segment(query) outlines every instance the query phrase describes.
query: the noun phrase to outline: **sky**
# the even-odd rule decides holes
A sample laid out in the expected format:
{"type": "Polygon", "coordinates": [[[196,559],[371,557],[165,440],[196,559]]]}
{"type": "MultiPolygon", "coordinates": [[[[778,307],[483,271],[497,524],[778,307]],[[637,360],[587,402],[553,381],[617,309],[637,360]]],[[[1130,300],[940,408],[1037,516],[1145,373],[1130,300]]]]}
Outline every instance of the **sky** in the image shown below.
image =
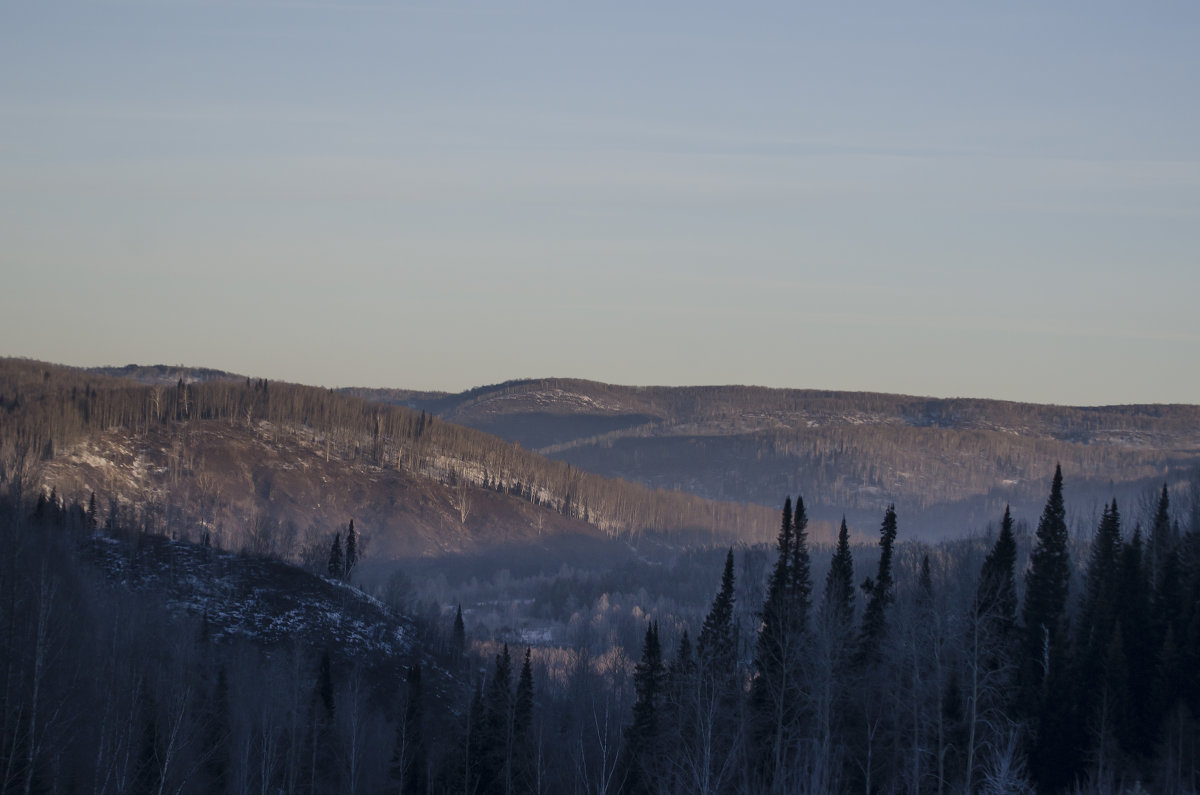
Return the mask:
{"type": "Polygon", "coordinates": [[[307,384],[456,390],[515,378],[569,376],[626,384],[751,384],[1077,404],[1200,403],[1200,10],[1195,2],[818,3],[308,2],[24,2],[0,3],[0,353],[76,365],[185,364],[307,384]]]}

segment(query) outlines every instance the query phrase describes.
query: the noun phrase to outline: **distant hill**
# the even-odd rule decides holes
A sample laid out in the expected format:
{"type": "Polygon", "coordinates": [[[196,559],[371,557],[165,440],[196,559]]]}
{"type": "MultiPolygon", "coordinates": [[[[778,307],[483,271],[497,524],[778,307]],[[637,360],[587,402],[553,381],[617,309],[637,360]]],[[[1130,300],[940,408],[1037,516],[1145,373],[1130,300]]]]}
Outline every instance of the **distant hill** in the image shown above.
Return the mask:
{"type": "Polygon", "coordinates": [[[132,521],[147,531],[196,540],[206,533],[221,546],[315,565],[328,551],[331,537],[354,519],[372,557],[390,559],[487,550],[491,546],[605,539],[632,539],[647,533],[686,539],[763,541],[773,536],[778,522],[778,509],[709,501],[687,493],[656,490],[584,472],[488,434],[437,419],[421,410],[385,406],[325,389],[174,368],[120,368],[138,380],[19,359],[0,359],[0,486],[28,502],[44,489],[67,501],[86,502],[94,491],[102,514],[132,521]]]}
{"type": "Polygon", "coordinates": [[[1061,462],[1072,489],[1068,499],[1081,514],[1112,496],[1135,501],[1150,488],[1168,482],[1178,488],[1200,462],[1200,405],[1069,407],[974,399],[945,399],[881,394],[734,386],[686,387],[629,387],[572,379],[511,381],[455,394],[359,389],[346,391],[373,400],[428,411],[452,422],[483,430],[588,471],[667,489],[680,489],[708,498],[775,506],[784,494],[804,494],[811,516],[833,522],[845,511],[855,526],[874,528],[885,505],[895,502],[905,531],[928,537],[956,535],[997,520],[1007,502],[1020,514],[1036,521],[1056,462],[1061,462]]]}

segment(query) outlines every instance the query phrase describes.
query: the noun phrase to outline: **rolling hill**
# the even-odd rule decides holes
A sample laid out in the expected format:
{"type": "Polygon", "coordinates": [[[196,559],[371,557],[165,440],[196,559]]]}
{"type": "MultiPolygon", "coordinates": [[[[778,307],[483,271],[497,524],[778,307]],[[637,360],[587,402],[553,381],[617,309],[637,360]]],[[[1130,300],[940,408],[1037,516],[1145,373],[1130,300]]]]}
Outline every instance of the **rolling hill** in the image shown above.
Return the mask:
{"type": "Polygon", "coordinates": [[[136,510],[136,522],[147,531],[197,540],[205,534],[222,546],[314,565],[328,550],[331,537],[354,518],[372,557],[392,559],[478,551],[501,545],[636,538],[646,533],[688,538],[760,540],[771,538],[778,520],[776,509],[715,502],[593,475],[482,432],[445,422],[418,410],[385,406],[319,388],[255,380],[208,370],[194,382],[186,371],[168,368],[122,368],[122,377],[23,360],[0,360],[0,484],[31,499],[40,491],[56,490],[56,498],[85,503],[94,491],[105,517],[136,510]]]}
{"type": "Polygon", "coordinates": [[[1082,513],[1115,494],[1128,504],[1153,486],[1181,483],[1200,462],[1200,405],[1069,407],[971,399],[942,399],[895,395],[733,386],[699,387],[628,387],[571,379],[509,381],[456,394],[358,389],[347,391],[369,399],[428,411],[449,421],[484,430],[581,469],[665,489],[678,489],[712,499],[776,506],[783,494],[802,493],[813,517],[835,522],[844,511],[856,525],[874,527],[884,506],[894,502],[907,532],[928,537],[959,535],[996,520],[1009,502],[1018,515],[1037,516],[1055,465],[1060,461],[1072,487],[1071,502],[1082,513]]]}

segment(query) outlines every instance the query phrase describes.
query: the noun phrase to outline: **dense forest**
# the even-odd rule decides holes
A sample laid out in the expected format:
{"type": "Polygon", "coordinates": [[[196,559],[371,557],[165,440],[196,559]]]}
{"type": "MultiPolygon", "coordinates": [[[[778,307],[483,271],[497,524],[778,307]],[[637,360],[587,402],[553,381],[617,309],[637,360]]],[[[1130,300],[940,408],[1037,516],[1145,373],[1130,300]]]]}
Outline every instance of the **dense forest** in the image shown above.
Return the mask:
{"type": "MultiPolygon", "coordinates": [[[[208,614],[174,612],[129,590],[129,577],[105,577],[85,552],[105,537],[135,558],[158,548],[91,503],[71,505],[45,493],[32,503],[5,498],[0,506],[0,632],[4,637],[0,761],[4,791],[183,792],[984,792],[1195,792],[1200,785],[1200,686],[1200,541],[1195,494],[1159,493],[1149,526],[1127,527],[1120,505],[1109,503],[1087,540],[1068,534],[1059,471],[1032,535],[1007,512],[989,537],[930,546],[902,540],[896,511],[885,511],[874,550],[852,547],[844,527],[826,562],[812,559],[804,501],[785,501],[776,543],[760,583],[740,582],[736,559],[753,551],[729,549],[710,574],[709,595],[691,618],[645,613],[631,654],[594,655],[588,648],[517,647],[470,634],[461,609],[423,606],[408,654],[382,665],[311,641],[271,647],[209,630],[208,614]]],[[[324,581],[346,578],[347,549],[336,535],[324,581]]]]}

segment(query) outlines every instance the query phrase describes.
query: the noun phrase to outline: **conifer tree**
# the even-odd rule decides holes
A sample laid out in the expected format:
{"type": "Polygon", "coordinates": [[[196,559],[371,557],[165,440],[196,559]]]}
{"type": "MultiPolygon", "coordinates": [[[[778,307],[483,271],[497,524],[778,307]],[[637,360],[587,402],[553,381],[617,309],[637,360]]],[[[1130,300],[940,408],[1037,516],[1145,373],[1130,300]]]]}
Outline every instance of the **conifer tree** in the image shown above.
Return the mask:
{"type": "Polygon", "coordinates": [[[866,579],[861,586],[867,601],[863,617],[858,654],[859,662],[864,664],[873,663],[877,661],[886,627],[885,610],[892,600],[892,562],[897,531],[897,518],[893,504],[887,508],[880,530],[880,559],[876,577],[866,579]]]}
{"type": "Polygon", "coordinates": [[[1017,550],[1010,507],[1006,506],[999,534],[983,563],[966,639],[966,723],[965,762],[968,791],[973,791],[979,752],[999,741],[1006,716],[1010,714],[1013,667],[1017,659],[1017,600],[1015,572],[1017,550]]]}
{"type": "Polygon", "coordinates": [[[980,576],[980,581],[975,602],[976,618],[988,618],[1004,636],[1009,636],[1016,626],[1017,600],[1015,572],[1017,549],[1010,509],[1007,504],[998,537],[985,559],[980,576]]]}
{"type": "Polygon", "coordinates": [[[1070,567],[1061,466],[1055,470],[1050,494],[1037,528],[1035,544],[1026,576],[1026,592],[1022,615],[1025,637],[1024,680],[1028,698],[1035,702],[1051,667],[1057,663],[1054,657],[1059,648],[1060,625],[1064,617],[1070,577],[1070,567]]]}
{"type": "Polygon", "coordinates": [[[1115,704],[1124,701],[1125,689],[1116,690],[1108,675],[1111,668],[1124,669],[1123,659],[1117,660],[1113,646],[1113,637],[1119,630],[1117,619],[1117,604],[1122,548],[1119,510],[1115,499],[1105,506],[1091,545],[1080,609],[1074,629],[1073,668],[1072,687],[1075,716],[1066,726],[1067,736],[1059,742],[1073,742],[1072,753],[1081,757],[1089,743],[1102,753],[1104,744],[1112,740],[1112,709],[1115,704]]]}
{"type": "Polygon", "coordinates": [[[340,532],[335,534],[330,551],[327,570],[330,577],[341,579],[344,573],[344,561],[340,536],[340,532]]]}
{"type": "Polygon", "coordinates": [[[1121,548],[1120,577],[1117,590],[1117,619],[1124,652],[1124,666],[1127,677],[1126,716],[1117,724],[1117,738],[1124,753],[1136,759],[1148,756],[1154,746],[1157,730],[1151,708],[1154,665],[1153,633],[1151,627],[1151,609],[1152,587],[1149,579],[1150,569],[1146,564],[1140,526],[1135,526],[1131,539],[1121,548]]]}
{"type": "Polygon", "coordinates": [[[349,523],[345,548],[344,570],[343,573],[344,578],[348,580],[358,561],[358,534],[355,528],[353,518],[349,523]]]}
{"type": "Polygon", "coordinates": [[[1065,635],[1066,603],[1071,575],[1061,469],[1056,467],[1049,497],[1039,522],[1026,581],[1025,601],[1022,612],[1024,639],[1022,658],[1022,691],[1025,712],[1034,728],[1029,757],[1032,776],[1040,788],[1052,790],[1068,785],[1079,771],[1077,726],[1071,719],[1071,680],[1065,635]]]}
{"type": "Polygon", "coordinates": [[[755,761],[764,782],[773,788],[791,768],[789,756],[798,727],[802,696],[800,687],[811,587],[806,539],[807,518],[802,499],[798,498],[793,517],[790,499],[785,500],[782,524],[777,544],[778,556],[761,613],[754,663],[755,671],[750,700],[755,761]]]}
{"type": "Polygon", "coordinates": [[[454,621],[452,629],[451,644],[451,653],[455,662],[458,663],[465,650],[465,627],[463,617],[461,602],[457,607],[454,621]]]}
{"type": "Polygon", "coordinates": [[[1091,546],[1088,567],[1085,577],[1083,598],[1076,627],[1076,647],[1079,653],[1083,682],[1092,683],[1098,674],[1097,666],[1103,663],[1116,622],[1117,596],[1122,545],[1120,531],[1120,515],[1115,498],[1111,504],[1105,506],[1091,546]]]}
{"type": "MultiPolygon", "coordinates": [[[[696,662],[688,630],[683,629],[675,656],[668,667],[665,676],[662,716],[664,725],[675,728],[675,742],[665,738],[662,750],[664,756],[677,761],[686,752],[679,739],[694,737],[698,715],[696,699],[698,676],[696,662]]],[[[668,789],[681,790],[685,788],[682,771],[675,769],[675,776],[668,784],[668,789]]]]}
{"type": "Polygon", "coordinates": [[[736,666],[737,642],[733,616],[735,598],[734,591],[734,558],[732,547],[727,554],[720,589],[713,602],[702,626],[698,641],[698,655],[702,668],[711,672],[716,678],[732,675],[736,666]]]}
{"type": "Polygon", "coordinates": [[[1147,551],[1152,574],[1152,582],[1156,591],[1160,589],[1168,560],[1175,548],[1170,517],[1170,504],[1168,486],[1164,483],[1157,505],[1153,524],[1151,529],[1147,551]]]}
{"type": "Polygon", "coordinates": [[[486,759],[489,752],[487,745],[488,722],[483,694],[484,682],[482,676],[477,686],[473,684],[471,701],[467,714],[467,722],[463,752],[462,786],[461,791],[469,793],[488,791],[482,787],[482,779],[487,766],[486,759]]]}
{"type": "Polygon", "coordinates": [[[484,704],[484,729],[480,750],[481,771],[480,784],[482,792],[506,792],[511,790],[511,728],[513,699],[512,692],[512,665],[508,645],[504,644],[500,653],[496,655],[494,672],[486,693],[484,704]]]}
{"type": "Polygon", "coordinates": [[[808,521],[803,499],[798,495],[793,519],[794,533],[788,574],[791,630],[802,635],[807,632],[812,598],[811,566],[807,543],[807,529],[808,521]]]}
{"type": "Polygon", "coordinates": [[[633,680],[636,697],[633,709],[633,720],[625,735],[626,791],[634,795],[656,792],[660,772],[658,768],[662,727],[660,719],[662,694],[665,678],[657,622],[652,622],[647,627],[640,661],[635,666],[633,680]]]}
{"type": "Polygon", "coordinates": [[[837,543],[826,578],[823,600],[823,607],[831,617],[836,616],[839,621],[848,624],[853,618],[855,607],[854,571],[852,554],[849,543],[848,530],[844,515],[839,530],[837,543]]]}
{"type": "Polygon", "coordinates": [[[534,738],[533,716],[534,710],[534,687],[531,663],[531,651],[527,646],[518,680],[513,705],[512,734],[512,792],[536,792],[536,748],[534,738]]]}
{"type": "Polygon", "coordinates": [[[97,504],[95,492],[93,491],[90,496],[86,514],[85,527],[90,531],[95,531],[98,527],[97,504]]]}

